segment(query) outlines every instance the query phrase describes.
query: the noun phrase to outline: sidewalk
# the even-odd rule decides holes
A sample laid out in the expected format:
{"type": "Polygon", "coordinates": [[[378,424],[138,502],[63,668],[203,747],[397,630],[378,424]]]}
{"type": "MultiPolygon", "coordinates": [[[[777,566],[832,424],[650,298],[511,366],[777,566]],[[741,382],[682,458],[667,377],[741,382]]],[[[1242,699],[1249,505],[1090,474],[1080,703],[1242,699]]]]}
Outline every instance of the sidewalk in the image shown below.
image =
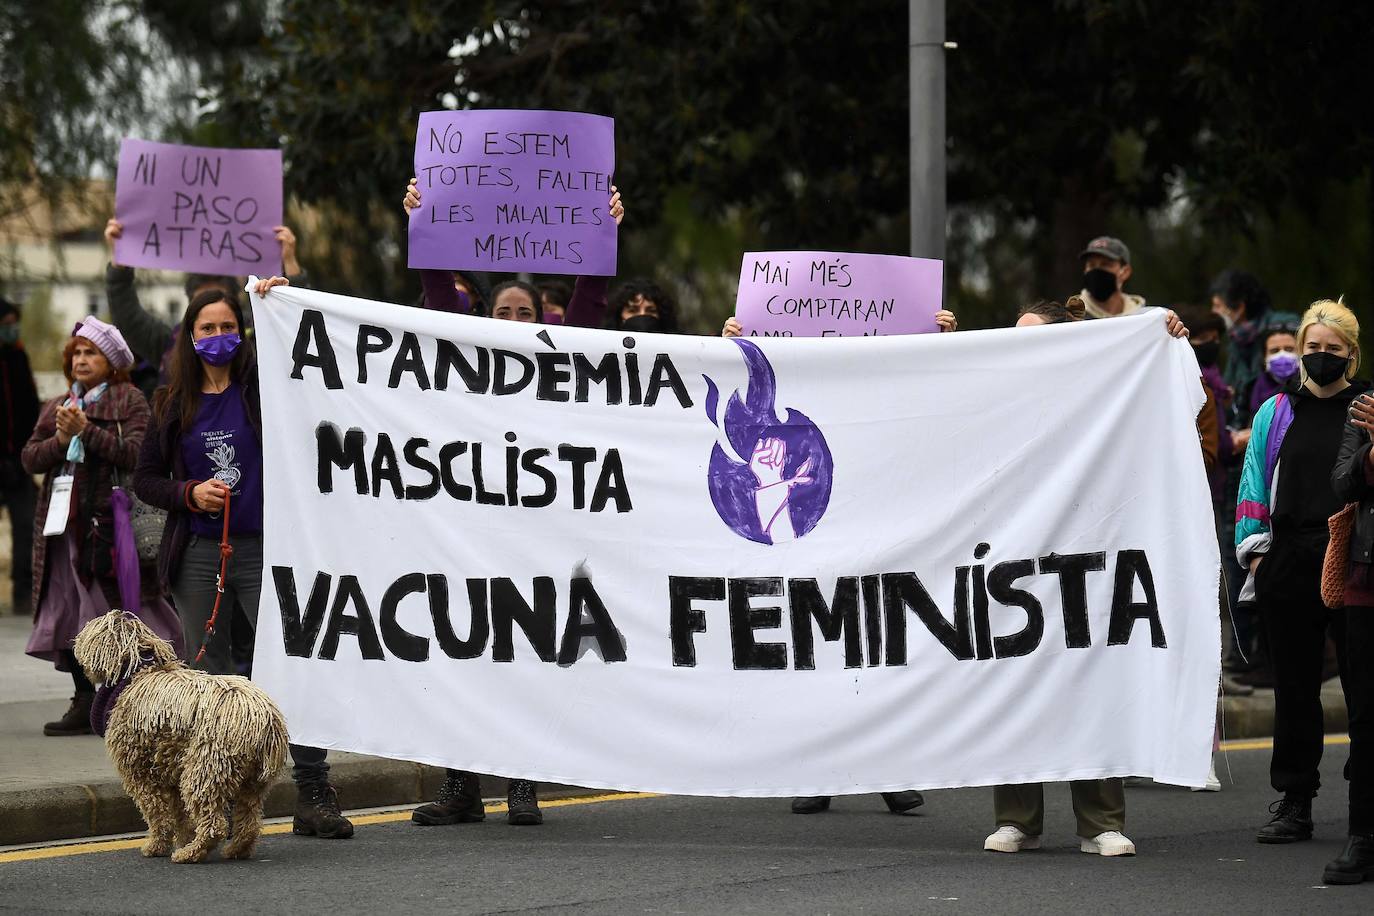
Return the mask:
{"type": "MultiPolygon", "coordinates": [[[[145,830],[145,826],[108,759],[102,739],[94,736],[53,738],[42,735],[42,723],[61,717],[73,692],[70,676],[56,671],[50,664],[23,655],[31,621],[7,615],[0,617],[0,846],[42,842],[145,830]]],[[[419,764],[334,751],[330,754],[331,780],[339,790],[341,804],[348,809],[411,805],[434,799],[443,780],[443,769],[419,764]]],[[[290,816],[296,803],[288,765],[264,803],[267,817],[290,816]]],[[[592,794],[593,790],[564,786],[540,785],[540,798],[592,794]]],[[[505,798],[505,779],[483,776],[484,796],[505,798]]]]}
{"type": "MultiPolygon", "coordinates": [[[[102,739],[94,737],[44,738],[41,724],[62,715],[73,690],[70,677],[22,653],[31,624],[28,620],[7,616],[0,617],[0,846],[144,830],[144,825],[108,760],[102,739]]],[[[331,776],[339,790],[342,804],[349,809],[416,804],[434,797],[443,778],[442,769],[412,763],[346,753],[330,754],[331,776]]],[[[1249,697],[1229,697],[1218,702],[1224,712],[1224,739],[1267,737],[1273,733],[1273,692],[1261,689],[1249,697]]],[[[1327,732],[1344,732],[1347,718],[1337,680],[1326,683],[1323,695],[1327,732]]],[[[267,816],[290,816],[294,805],[294,790],[284,774],[266,801],[267,816]]],[[[588,793],[592,790],[541,785],[541,797],[588,793]]],[[[504,781],[484,776],[485,794],[504,796],[504,781]]]]}

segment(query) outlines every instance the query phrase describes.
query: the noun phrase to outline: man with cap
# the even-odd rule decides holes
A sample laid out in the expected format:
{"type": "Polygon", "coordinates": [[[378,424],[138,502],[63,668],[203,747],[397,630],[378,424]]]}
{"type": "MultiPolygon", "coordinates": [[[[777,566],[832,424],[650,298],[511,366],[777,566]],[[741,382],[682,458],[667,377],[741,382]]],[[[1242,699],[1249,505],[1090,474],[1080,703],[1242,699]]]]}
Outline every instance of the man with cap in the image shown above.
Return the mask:
{"type": "Polygon", "coordinates": [[[38,417],[39,403],[34,376],[20,337],[21,308],[18,304],[0,296],[0,411],[0,484],[0,503],[9,513],[11,536],[12,609],[16,615],[27,616],[31,614],[32,565],[32,539],[37,491],[32,478],[23,469],[20,456],[38,417]]]}
{"type": "Polygon", "coordinates": [[[1079,255],[1083,270],[1083,288],[1081,293],[1088,318],[1100,318],[1134,314],[1146,306],[1144,297],[1124,293],[1124,285],[1132,273],[1129,250],[1121,240],[1107,236],[1100,236],[1093,239],[1079,255]]]}

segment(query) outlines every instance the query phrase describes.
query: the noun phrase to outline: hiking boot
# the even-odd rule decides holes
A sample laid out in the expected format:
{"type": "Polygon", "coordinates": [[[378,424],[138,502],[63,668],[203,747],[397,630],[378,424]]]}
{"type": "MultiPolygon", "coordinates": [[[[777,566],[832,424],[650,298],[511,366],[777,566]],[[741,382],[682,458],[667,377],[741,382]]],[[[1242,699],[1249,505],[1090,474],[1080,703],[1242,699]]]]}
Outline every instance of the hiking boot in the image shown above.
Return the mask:
{"type": "Polygon", "coordinates": [[[508,785],[508,803],[507,820],[509,825],[530,826],[542,824],[543,816],[538,806],[536,787],[535,783],[529,780],[511,779],[508,785]]]}
{"type": "Polygon", "coordinates": [[[416,808],[412,813],[412,822],[418,825],[433,826],[484,821],[485,813],[480,790],[480,777],[476,774],[464,771],[447,770],[445,778],[435,801],[416,808]]]}
{"type": "Polygon", "coordinates": [[[47,723],[43,726],[43,734],[47,736],[72,736],[93,734],[90,719],[91,709],[94,697],[93,693],[83,691],[75,694],[67,711],[59,720],[47,723]]]}
{"type": "Polygon", "coordinates": [[[342,814],[338,804],[336,788],[327,783],[306,783],[297,785],[297,804],[293,822],[293,833],[302,836],[316,836],[322,838],[352,838],[354,830],[352,823],[342,814]]]}
{"type": "Polygon", "coordinates": [[[890,813],[900,815],[911,813],[924,804],[924,799],[920,792],[913,790],[882,793],[882,797],[890,813]]]}
{"type": "Polygon", "coordinates": [[[1347,845],[1341,855],[1326,865],[1323,874],[1323,882],[1327,884],[1354,884],[1369,880],[1374,880],[1374,836],[1352,835],[1348,839],[1347,845]]]}
{"type": "Polygon", "coordinates": [[[1136,848],[1133,842],[1117,831],[1106,831],[1092,838],[1081,838],[1080,850],[1084,853],[1094,854],[1106,857],[1123,856],[1135,856],[1136,848]]]}
{"type": "Polygon", "coordinates": [[[1311,798],[1291,795],[1290,794],[1270,805],[1269,810],[1274,816],[1258,832],[1256,841],[1267,844],[1286,844],[1312,839],[1313,823],[1311,817],[1311,798]]]}
{"type": "Polygon", "coordinates": [[[791,806],[791,812],[795,814],[813,814],[828,811],[832,798],[828,796],[817,796],[815,797],[795,797],[791,806]]]}
{"type": "Polygon", "coordinates": [[[984,851],[993,851],[1007,853],[1014,853],[1024,850],[1035,850],[1040,848],[1041,842],[1041,837],[1037,835],[1033,836],[1012,825],[1003,825],[985,839],[984,851]]]}

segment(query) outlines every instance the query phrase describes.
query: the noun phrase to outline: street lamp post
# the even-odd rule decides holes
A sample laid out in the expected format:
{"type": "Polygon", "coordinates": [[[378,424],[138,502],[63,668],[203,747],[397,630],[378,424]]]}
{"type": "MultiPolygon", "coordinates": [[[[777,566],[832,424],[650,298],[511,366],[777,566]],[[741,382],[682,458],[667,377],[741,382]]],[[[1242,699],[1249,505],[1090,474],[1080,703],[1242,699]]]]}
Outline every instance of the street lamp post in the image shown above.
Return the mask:
{"type": "Polygon", "coordinates": [[[945,100],[945,0],[909,0],[909,35],[910,111],[909,130],[911,255],[918,257],[943,259],[945,254],[946,225],[945,100]]]}

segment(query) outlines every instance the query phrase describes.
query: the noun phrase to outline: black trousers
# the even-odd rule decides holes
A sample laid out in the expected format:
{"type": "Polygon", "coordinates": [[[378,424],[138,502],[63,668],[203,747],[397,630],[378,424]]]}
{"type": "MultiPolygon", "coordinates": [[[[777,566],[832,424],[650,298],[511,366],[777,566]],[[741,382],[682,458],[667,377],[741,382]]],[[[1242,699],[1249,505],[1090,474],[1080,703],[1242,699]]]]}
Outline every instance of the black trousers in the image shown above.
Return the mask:
{"type": "MultiPolygon", "coordinates": [[[[263,559],[261,536],[236,536],[232,539],[235,549],[227,569],[224,600],[221,605],[222,618],[209,642],[201,669],[214,674],[235,674],[231,640],[235,601],[240,602],[248,625],[255,628],[260,597],[263,559]]],[[[204,638],[205,626],[213,611],[220,560],[218,539],[193,535],[185,551],[178,577],[172,588],[173,594],[182,623],[188,662],[195,657],[204,638]]],[[[329,770],[326,750],[292,743],[289,748],[293,764],[293,778],[298,786],[327,783],[329,770]]]]}
{"type": "Polygon", "coordinates": [[[1347,609],[1346,647],[1348,676],[1348,701],[1350,705],[1350,751],[1347,773],[1350,782],[1349,817],[1349,833],[1374,837],[1374,607],[1352,607],[1347,609]]]}
{"type": "Polygon", "coordinates": [[[1271,784],[1278,792],[1311,798],[1320,788],[1319,766],[1324,748],[1324,722],[1320,698],[1327,634],[1335,641],[1348,709],[1352,706],[1346,652],[1346,610],[1329,610],[1320,598],[1321,556],[1276,539],[1273,550],[1261,561],[1256,577],[1256,597],[1266,635],[1275,682],[1275,715],[1273,751],[1271,761],[1271,784]]]}
{"type": "Polygon", "coordinates": [[[10,517],[11,535],[12,608],[14,613],[24,615],[31,614],[32,570],[32,556],[35,515],[38,492],[31,477],[23,473],[17,459],[0,459],[12,463],[12,468],[0,471],[6,481],[0,492],[0,506],[8,511],[10,517]]]}

